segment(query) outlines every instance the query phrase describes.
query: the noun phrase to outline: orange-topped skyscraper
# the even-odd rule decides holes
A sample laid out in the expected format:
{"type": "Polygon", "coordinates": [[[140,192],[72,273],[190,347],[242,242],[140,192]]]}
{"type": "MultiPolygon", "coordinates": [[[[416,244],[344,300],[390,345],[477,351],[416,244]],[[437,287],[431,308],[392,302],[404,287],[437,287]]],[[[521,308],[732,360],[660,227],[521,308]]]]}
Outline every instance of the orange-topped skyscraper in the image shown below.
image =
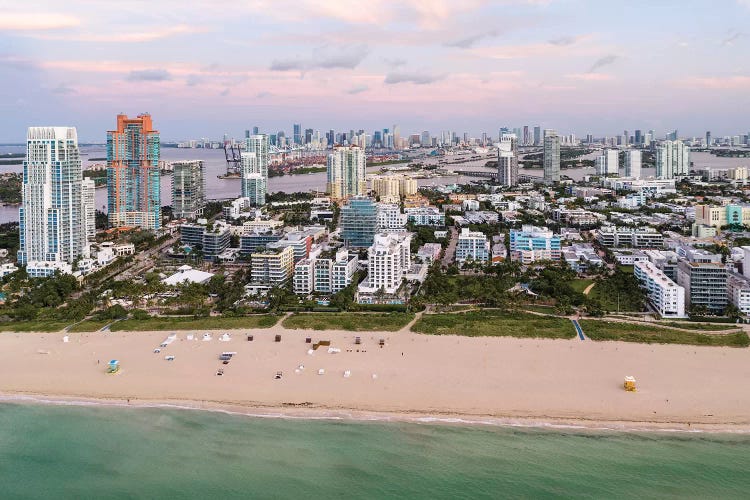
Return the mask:
{"type": "Polygon", "coordinates": [[[133,119],[124,114],[117,115],[117,129],[107,133],[107,174],[108,196],[108,219],[111,227],[137,227],[154,230],[161,227],[160,178],[159,162],[160,154],[160,139],[159,132],[154,130],[151,116],[146,112],[133,119]]]}

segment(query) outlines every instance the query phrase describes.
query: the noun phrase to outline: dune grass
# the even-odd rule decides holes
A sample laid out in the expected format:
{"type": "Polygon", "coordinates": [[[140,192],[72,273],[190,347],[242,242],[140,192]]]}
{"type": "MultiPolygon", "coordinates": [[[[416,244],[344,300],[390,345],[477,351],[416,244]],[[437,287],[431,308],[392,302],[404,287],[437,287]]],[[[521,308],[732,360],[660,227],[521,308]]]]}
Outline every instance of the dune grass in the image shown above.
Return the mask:
{"type": "Polygon", "coordinates": [[[195,330],[237,329],[256,328],[270,328],[278,322],[279,316],[267,314],[236,317],[203,317],[199,318],[163,317],[156,317],[145,319],[129,319],[113,323],[110,331],[130,331],[195,330]]]}
{"type": "Polygon", "coordinates": [[[570,339],[576,335],[573,325],[568,319],[557,317],[546,317],[525,313],[509,313],[501,311],[481,310],[455,314],[426,314],[412,326],[412,331],[419,333],[438,335],[457,335],[474,337],[493,336],[502,336],[536,338],[570,339]]]}
{"type": "Polygon", "coordinates": [[[587,338],[597,341],[621,341],[643,343],[679,344],[694,345],[742,347],[750,346],[750,340],[744,332],[721,334],[705,334],[698,331],[692,332],[674,330],[648,325],[642,325],[614,322],[591,320],[581,320],[580,324],[587,338]]]}
{"type": "Polygon", "coordinates": [[[407,325],[414,317],[413,313],[350,313],[299,313],[291,315],[282,322],[283,327],[293,329],[332,330],[359,331],[396,331],[407,325]]]}

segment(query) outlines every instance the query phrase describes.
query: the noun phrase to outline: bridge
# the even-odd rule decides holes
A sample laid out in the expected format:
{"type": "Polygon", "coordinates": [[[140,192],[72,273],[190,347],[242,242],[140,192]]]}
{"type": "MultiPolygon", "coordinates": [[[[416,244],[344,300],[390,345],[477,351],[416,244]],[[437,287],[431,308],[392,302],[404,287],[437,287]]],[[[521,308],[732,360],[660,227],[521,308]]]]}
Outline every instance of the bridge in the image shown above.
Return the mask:
{"type": "MultiPolygon", "coordinates": [[[[494,181],[498,181],[498,173],[495,171],[485,171],[463,170],[454,170],[455,173],[462,176],[492,179],[494,181]]],[[[537,182],[539,183],[543,182],[543,177],[519,173],[518,180],[521,183],[525,183],[529,182],[533,183],[537,182]]]]}

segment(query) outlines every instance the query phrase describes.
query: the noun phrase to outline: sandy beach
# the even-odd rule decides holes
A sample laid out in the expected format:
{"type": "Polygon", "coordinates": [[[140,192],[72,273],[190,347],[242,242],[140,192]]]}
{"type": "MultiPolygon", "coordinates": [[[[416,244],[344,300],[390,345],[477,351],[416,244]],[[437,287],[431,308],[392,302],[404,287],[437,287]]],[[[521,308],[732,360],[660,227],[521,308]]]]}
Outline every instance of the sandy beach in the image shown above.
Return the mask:
{"type": "Polygon", "coordinates": [[[203,332],[176,332],[177,338],[159,353],[152,352],[172,332],[133,332],[68,334],[69,342],[63,342],[63,333],[0,333],[0,391],[6,400],[98,401],[113,404],[146,405],[162,404],[264,415],[292,416],[457,421],[541,425],[545,423],[613,428],[656,428],[686,430],[750,430],[750,393],[745,386],[750,377],[750,350],[743,349],[562,340],[436,336],[399,332],[365,333],[288,330],[278,327],[263,330],[231,331],[231,341],[219,342],[220,332],[211,332],[211,341],[203,341],[203,332]],[[340,352],[330,354],[324,345],[310,355],[305,338],[330,341],[340,352]],[[636,376],[638,392],[629,394],[621,388],[625,375],[636,376]],[[108,360],[119,359],[122,369],[115,375],[106,374],[108,360]],[[222,365],[217,356],[226,351],[236,352],[229,365],[222,365]],[[362,345],[354,345],[355,336],[361,336],[362,345]],[[274,378],[278,371],[284,372],[280,381],[274,378]],[[283,336],[280,343],[273,341],[276,334],[283,336]]]}

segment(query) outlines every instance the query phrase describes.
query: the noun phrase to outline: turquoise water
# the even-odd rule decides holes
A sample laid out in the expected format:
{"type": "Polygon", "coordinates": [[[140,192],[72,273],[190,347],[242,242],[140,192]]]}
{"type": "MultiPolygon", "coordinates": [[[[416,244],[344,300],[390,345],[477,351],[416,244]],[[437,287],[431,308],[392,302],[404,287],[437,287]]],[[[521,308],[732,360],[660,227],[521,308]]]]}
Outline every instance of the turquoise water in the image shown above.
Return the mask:
{"type": "Polygon", "coordinates": [[[530,498],[562,496],[584,498],[747,498],[750,493],[750,437],[742,435],[572,432],[489,427],[255,418],[186,410],[72,407],[0,404],[0,499],[31,498],[306,498],[530,498]]]}

